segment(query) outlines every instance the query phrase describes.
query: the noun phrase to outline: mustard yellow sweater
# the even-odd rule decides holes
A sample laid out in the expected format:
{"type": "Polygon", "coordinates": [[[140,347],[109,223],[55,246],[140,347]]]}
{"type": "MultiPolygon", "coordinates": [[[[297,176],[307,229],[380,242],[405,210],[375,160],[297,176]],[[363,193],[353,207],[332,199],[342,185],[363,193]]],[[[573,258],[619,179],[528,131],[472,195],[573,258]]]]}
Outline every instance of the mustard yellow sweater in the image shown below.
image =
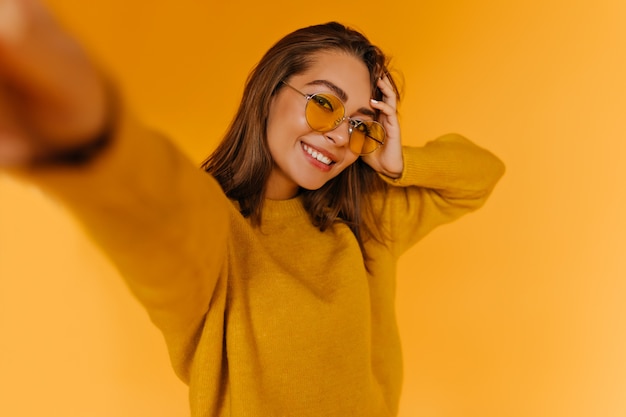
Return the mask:
{"type": "Polygon", "coordinates": [[[405,171],[399,180],[389,182],[390,190],[379,221],[385,225],[391,238],[386,247],[369,241],[367,249],[372,258],[366,271],[357,241],[343,224],[323,232],[313,227],[299,199],[265,202],[261,228],[252,227],[225,196],[214,179],[194,166],[171,143],[124,115],[114,143],[88,166],[39,169],[26,174],[69,207],[121,271],[129,286],[165,337],[176,374],[189,385],[191,416],[383,417],[397,415],[402,375],[401,351],[394,309],[396,260],[404,251],[437,226],[482,206],[504,169],[498,158],[457,135],[447,135],[420,148],[405,148],[405,171]]]}

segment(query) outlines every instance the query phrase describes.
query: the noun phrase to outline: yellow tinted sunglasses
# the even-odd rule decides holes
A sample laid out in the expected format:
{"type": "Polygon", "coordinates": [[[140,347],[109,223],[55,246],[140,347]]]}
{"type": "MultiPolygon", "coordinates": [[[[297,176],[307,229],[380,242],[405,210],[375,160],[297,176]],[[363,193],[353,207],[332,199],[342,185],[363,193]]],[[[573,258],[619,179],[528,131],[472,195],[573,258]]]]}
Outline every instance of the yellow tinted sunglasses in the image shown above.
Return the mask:
{"type": "Polygon", "coordinates": [[[384,144],[386,135],[384,127],[379,123],[375,121],[364,121],[345,116],[345,107],[341,99],[331,94],[327,93],[305,94],[283,80],[284,84],[304,97],[307,101],[305,108],[305,115],[308,125],[314,130],[323,133],[331,131],[337,128],[344,120],[348,120],[349,130],[349,147],[354,154],[365,155],[373,152],[384,144]]]}

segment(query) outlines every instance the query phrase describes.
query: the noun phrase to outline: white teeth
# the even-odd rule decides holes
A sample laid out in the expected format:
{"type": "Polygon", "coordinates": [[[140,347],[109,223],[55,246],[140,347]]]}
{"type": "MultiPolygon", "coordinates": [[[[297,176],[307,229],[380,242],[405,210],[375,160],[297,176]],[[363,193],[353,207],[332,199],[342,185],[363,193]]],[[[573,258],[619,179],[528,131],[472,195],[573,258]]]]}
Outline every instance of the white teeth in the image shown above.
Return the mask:
{"type": "Polygon", "coordinates": [[[333,161],[329,158],[320,153],[319,153],[308,146],[304,144],[303,145],[304,150],[314,158],[319,161],[329,166],[332,162],[333,161]]]}

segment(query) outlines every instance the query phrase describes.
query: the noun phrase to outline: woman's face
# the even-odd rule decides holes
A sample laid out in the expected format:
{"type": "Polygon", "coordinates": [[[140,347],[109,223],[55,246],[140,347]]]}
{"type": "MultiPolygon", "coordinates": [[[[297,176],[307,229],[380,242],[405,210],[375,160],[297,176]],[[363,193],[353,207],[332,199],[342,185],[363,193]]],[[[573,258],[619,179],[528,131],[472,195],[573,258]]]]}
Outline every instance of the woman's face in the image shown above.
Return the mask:
{"type": "MultiPolygon", "coordinates": [[[[269,112],[267,130],[268,145],[274,164],[267,183],[266,197],[272,199],[287,199],[296,195],[300,187],[312,190],[322,187],[326,182],[335,177],[359,157],[348,148],[349,140],[348,120],[344,120],[336,129],[325,133],[313,131],[306,122],[305,114],[306,98],[287,86],[283,86],[273,99],[269,112]]],[[[305,94],[330,93],[342,99],[346,111],[344,116],[367,120],[372,120],[373,110],[370,105],[370,95],[371,89],[369,72],[365,64],[354,56],[338,51],[325,51],[314,54],[312,64],[307,71],[291,77],[287,82],[296,89],[305,94]]]]}

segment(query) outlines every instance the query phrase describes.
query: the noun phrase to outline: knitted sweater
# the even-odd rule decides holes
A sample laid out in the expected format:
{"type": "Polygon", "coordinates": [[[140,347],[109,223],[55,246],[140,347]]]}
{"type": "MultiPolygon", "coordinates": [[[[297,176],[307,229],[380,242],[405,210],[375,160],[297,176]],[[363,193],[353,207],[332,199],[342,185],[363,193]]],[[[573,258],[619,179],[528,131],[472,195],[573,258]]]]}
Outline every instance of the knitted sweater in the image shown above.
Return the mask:
{"type": "Polygon", "coordinates": [[[503,172],[503,165],[495,156],[457,135],[447,135],[420,148],[404,148],[405,168],[401,178],[390,182],[386,200],[373,196],[381,211],[380,220],[391,239],[384,245],[371,241],[365,243],[371,259],[366,268],[357,241],[347,226],[339,224],[323,232],[313,226],[299,198],[282,201],[265,201],[261,227],[253,227],[228,200],[215,180],[188,161],[170,142],[124,115],[112,145],[84,167],[55,167],[32,171],[26,174],[70,208],[119,269],[131,289],[165,336],[175,373],[190,387],[191,416],[218,416],[379,417],[396,415],[401,389],[402,369],[400,345],[394,309],[396,259],[408,248],[433,229],[481,206],[503,172]]]}

